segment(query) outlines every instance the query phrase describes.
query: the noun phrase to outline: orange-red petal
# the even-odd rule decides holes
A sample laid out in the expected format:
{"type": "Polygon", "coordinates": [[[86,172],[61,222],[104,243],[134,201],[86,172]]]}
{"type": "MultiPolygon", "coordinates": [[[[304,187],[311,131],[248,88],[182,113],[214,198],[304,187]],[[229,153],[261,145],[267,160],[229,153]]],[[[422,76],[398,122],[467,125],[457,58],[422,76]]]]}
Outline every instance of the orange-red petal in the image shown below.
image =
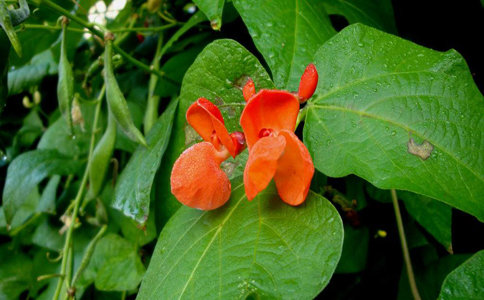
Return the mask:
{"type": "Polygon", "coordinates": [[[299,101],[294,95],[288,92],[275,90],[262,90],[251,98],[247,104],[241,116],[240,122],[244,132],[249,150],[251,150],[252,146],[260,139],[259,134],[261,130],[265,128],[274,130],[276,133],[282,130],[294,131],[299,110],[299,101]]]}
{"type": "Polygon", "coordinates": [[[274,178],[278,192],[283,201],[291,205],[300,205],[306,198],[314,172],[314,165],[311,157],[306,147],[292,131],[283,130],[278,134],[285,138],[286,145],[284,153],[278,161],[277,164],[277,169],[274,178]]]}
{"type": "MultiPolygon", "coordinates": [[[[212,135],[214,132],[221,142],[234,158],[236,155],[236,147],[225,126],[222,115],[218,107],[208,100],[204,98],[200,98],[190,106],[186,115],[187,121],[205,141],[212,142],[212,135]]],[[[213,144],[217,147],[216,143],[213,144]]]]}
{"type": "Polygon", "coordinates": [[[277,169],[278,160],[281,156],[284,150],[286,144],[284,136],[270,136],[261,139],[257,142],[249,153],[249,157],[244,172],[244,181],[245,189],[248,200],[252,200],[259,192],[265,189],[272,179],[277,169]]]}
{"type": "Polygon", "coordinates": [[[217,151],[211,143],[207,142],[202,142],[192,146],[183,152],[174,164],[171,175],[171,191],[176,198],[182,203],[190,207],[205,210],[210,210],[218,208],[227,202],[230,197],[231,189],[231,183],[227,176],[220,167],[220,163],[225,159],[221,153],[217,151]]]}
{"type": "Polygon", "coordinates": [[[246,102],[248,102],[250,98],[256,94],[255,85],[252,79],[250,77],[245,85],[244,84],[243,91],[243,96],[246,102]]]}
{"type": "Polygon", "coordinates": [[[314,93],[317,86],[318,80],[318,74],[316,68],[314,64],[310,64],[306,67],[305,71],[302,76],[301,79],[298,92],[298,97],[300,101],[300,102],[304,102],[308,100],[314,93]]]}

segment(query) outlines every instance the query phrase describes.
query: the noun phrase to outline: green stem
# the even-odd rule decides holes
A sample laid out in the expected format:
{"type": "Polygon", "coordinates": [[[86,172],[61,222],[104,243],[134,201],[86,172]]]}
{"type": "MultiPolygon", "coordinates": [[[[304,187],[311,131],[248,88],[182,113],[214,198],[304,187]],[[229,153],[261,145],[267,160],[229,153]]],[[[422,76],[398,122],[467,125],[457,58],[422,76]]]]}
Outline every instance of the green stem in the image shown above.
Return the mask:
{"type": "MultiPolygon", "coordinates": [[[[50,30],[58,30],[58,31],[62,30],[62,27],[58,26],[47,25],[31,24],[23,24],[22,26],[26,29],[31,29],[50,30]]],[[[85,33],[86,33],[86,31],[82,29],[68,27],[67,30],[72,32],[85,33]]]]}
{"type": "Polygon", "coordinates": [[[396,190],[392,188],[391,193],[392,199],[395,212],[400,239],[406,268],[408,277],[409,283],[414,300],[421,300],[416,283],[416,282],[411,262],[411,260],[408,248],[404,230],[403,223],[398,201],[396,190]]]}
{"type": "MultiPolygon", "coordinates": [[[[160,98],[161,97],[154,94],[158,80],[157,76],[152,74],[150,77],[147,104],[146,110],[144,118],[144,134],[147,135],[149,131],[152,127],[156,121],[158,117],[158,109],[160,98]]],[[[160,62],[162,57],[163,34],[160,32],[158,40],[156,51],[152,63],[152,68],[159,70],[160,66],[160,62]]]]}
{"type": "Polygon", "coordinates": [[[49,279],[53,278],[62,277],[62,275],[60,274],[46,274],[48,275],[43,275],[38,277],[37,280],[38,281],[46,280],[49,279]]]}
{"type": "MultiPolygon", "coordinates": [[[[87,164],[85,170],[78,192],[74,201],[74,206],[73,211],[71,217],[71,222],[68,229],[66,237],[65,244],[63,250],[63,254],[60,273],[62,276],[66,276],[68,263],[72,263],[72,256],[69,256],[69,248],[71,247],[73,230],[75,226],[75,222],[78,214],[80,204],[87,181],[88,178],[92,155],[94,149],[95,141],[95,136],[97,124],[101,108],[101,101],[104,95],[105,91],[105,86],[103,86],[100,93],[98,98],[99,102],[96,108],[95,115],[92,127],[91,140],[89,151],[87,164]]],[[[65,277],[60,277],[58,283],[55,294],[53,300],[57,300],[59,297],[65,277]]],[[[65,280],[67,281],[69,287],[69,282],[70,278],[65,280]]]]}
{"type": "Polygon", "coordinates": [[[92,240],[87,248],[82,261],[76,273],[73,278],[71,286],[75,289],[76,285],[77,282],[80,277],[88,265],[89,263],[95,248],[95,246],[107,229],[107,225],[103,225],[102,227],[97,234],[92,240]]]}
{"type": "Polygon", "coordinates": [[[139,27],[127,28],[123,28],[108,30],[114,33],[131,32],[158,32],[163,31],[170,28],[177,26],[179,24],[173,23],[175,24],[168,24],[163,26],[153,27],[139,27]]]}
{"type": "MultiPolygon", "coordinates": [[[[65,9],[49,0],[39,0],[32,3],[37,4],[44,5],[60,13],[65,16],[71,20],[76,22],[86,28],[94,34],[104,40],[104,33],[96,28],[95,28],[94,24],[87,22],[81,18],[71,13],[65,9]]],[[[115,43],[112,48],[132,64],[152,74],[154,74],[160,77],[163,77],[167,80],[177,85],[180,85],[176,81],[168,77],[165,73],[150,67],[137,60],[133,57],[127,53],[118,46],[115,43]]]]}
{"type": "Polygon", "coordinates": [[[12,236],[12,237],[16,235],[31,224],[36,220],[42,215],[41,212],[37,212],[26,222],[20,226],[14,229],[10,232],[10,236],[12,236]]]}
{"type": "Polygon", "coordinates": [[[297,128],[302,120],[305,119],[308,109],[308,105],[307,105],[302,109],[300,110],[298,116],[297,115],[296,127],[294,128],[297,128]]]}

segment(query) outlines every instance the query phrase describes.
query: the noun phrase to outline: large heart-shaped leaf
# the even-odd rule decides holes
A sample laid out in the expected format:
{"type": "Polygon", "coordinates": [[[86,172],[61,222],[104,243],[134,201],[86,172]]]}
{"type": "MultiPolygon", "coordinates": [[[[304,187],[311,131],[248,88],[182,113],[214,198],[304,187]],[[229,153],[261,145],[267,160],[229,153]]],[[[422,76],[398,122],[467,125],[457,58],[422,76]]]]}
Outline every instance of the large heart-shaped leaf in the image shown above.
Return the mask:
{"type": "Polygon", "coordinates": [[[17,210],[25,201],[36,185],[46,177],[55,174],[64,175],[73,174],[81,165],[80,161],[74,160],[70,157],[62,155],[54,150],[36,150],[34,151],[26,152],[15,158],[9,166],[7,173],[7,177],[3,194],[3,205],[7,224],[10,224],[17,210]]]}
{"type": "Polygon", "coordinates": [[[222,39],[209,44],[199,55],[187,72],[183,80],[179,106],[177,110],[170,144],[162,163],[163,167],[160,171],[158,178],[160,179],[157,185],[157,211],[162,217],[158,222],[164,223],[180,205],[171,193],[169,179],[172,167],[178,157],[187,146],[198,140],[198,134],[186,123],[186,112],[189,106],[199,98],[204,97],[218,105],[224,117],[228,132],[241,131],[239,121],[241,112],[246,104],[241,90],[248,77],[252,78],[257,89],[268,88],[275,88],[269,76],[263,67],[253,55],[237,42],[232,40],[222,39]]]}
{"type": "Polygon", "coordinates": [[[298,207],[286,205],[278,196],[273,184],[250,203],[246,198],[242,180],[238,179],[233,181],[233,189],[231,198],[227,204],[221,208],[213,211],[201,211],[183,206],[172,218],[161,233],[147,272],[143,280],[137,299],[167,299],[171,298],[184,299],[245,299],[249,295],[263,299],[313,299],[327,284],[335,269],[341,254],[343,239],[343,228],[341,218],[332,204],[324,198],[311,192],[305,203],[298,207]]]}
{"type": "Polygon", "coordinates": [[[464,299],[484,299],[484,249],[474,255],[468,260],[449,274],[445,279],[438,299],[441,300],[464,299]]]}
{"type": "Polygon", "coordinates": [[[146,137],[148,146],[138,146],[120,177],[117,183],[115,191],[114,200],[112,206],[121,211],[127,216],[135,220],[140,223],[145,223],[149,214],[150,197],[153,181],[157,170],[160,165],[162,157],[167,147],[170,138],[175,110],[178,103],[178,99],[174,99],[170,104],[164,113],[158,119],[146,137]]]}
{"type": "Polygon", "coordinates": [[[387,0],[370,1],[362,0],[349,0],[345,1],[335,0],[293,0],[273,1],[269,0],[255,1],[235,0],[234,5],[240,14],[252,37],[257,48],[261,52],[271,69],[274,82],[279,89],[296,90],[305,67],[315,59],[315,54],[319,47],[336,33],[330,21],[329,14],[336,14],[345,16],[350,23],[361,23],[391,32],[396,32],[391,1],[387,0]]]}
{"type": "Polygon", "coordinates": [[[410,191],[440,200],[484,220],[484,100],[474,83],[464,59],[454,51],[442,53],[431,50],[363,25],[351,25],[328,42],[318,51],[316,64],[320,77],[316,95],[308,102],[304,140],[313,156],[316,168],[328,176],[340,177],[353,173],[384,189],[394,188],[410,191]]]}
{"type": "Polygon", "coordinates": [[[271,69],[275,85],[281,89],[296,90],[301,76],[306,66],[314,60],[314,55],[319,47],[336,33],[332,26],[324,7],[318,0],[292,0],[274,1],[270,0],[254,1],[235,0],[234,4],[247,27],[258,49],[263,55],[271,69]]]}

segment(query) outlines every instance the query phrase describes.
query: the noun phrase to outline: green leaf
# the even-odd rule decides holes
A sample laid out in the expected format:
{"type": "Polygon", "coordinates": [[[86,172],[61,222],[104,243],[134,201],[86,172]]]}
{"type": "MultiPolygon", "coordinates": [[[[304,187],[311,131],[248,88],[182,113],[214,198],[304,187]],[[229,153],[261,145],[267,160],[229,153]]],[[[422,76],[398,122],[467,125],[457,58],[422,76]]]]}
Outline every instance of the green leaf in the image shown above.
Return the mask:
{"type": "Polygon", "coordinates": [[[85,285],[90,282],[94,282],[97,289],[107,291],[126,291],[135,289],[139,284],[144,273],[145,269],[137,253],[137,249],[128,241],[115,234],[109,234],[99,240],[97,244],[88,266],[82,276],[81,283],[85,285]]]}
{"type": "Polygon", "coordinates": [[[275,85],[280,89],[297,90],[300,79],[307,65],[314,61],[315,54],[319,47],[336,33],[332,26],[324,7],[318,0],[293,0],[273,1],[269,0],[255,1],[235,0],[234,4],[248,29],[257,48],[261,52],[271,69],[275,85]]]}
{"type": "MultiPolygon", "coordinates": [[[[445,256],[425,266],[418,266],[413,262],[415,277],[420,296],[421,296],[422,300],[432,300],[437,299],[439,292],[446,275],[447,275],[470,256],[466,254],[460,254],[456,255],[451,255],[445,256]]],[[[398,300],[413,300],[413,298],[410,290],[408,278],[405,267],[402,267],[402,273],[400,278],[398,294],[398,300]]]]}
{"type": "Polygon", "coordinates": [[[29,288],[30,278],[30,273],[32,269],[32,261],[26,255],[21,252],[9,250],[7,245],[3,245],[0,249],[0,299],[18,299],[22,292],[29,288]]]}
{"type": "Polygon", "coordinates": [[[369,231],[367,227],[358,228],[354,228],[348,224],[344,224],[344,240],[343,249],[342,253],[341,258],[336,269],[336,273],[353,273],[360,272],[364,270],[366,266],[368,253],[369,235],[369,231]]]}
{"type": "Polygon", "coordinates": [[[18,68],[11,70],[8,74],[8,90],[9,96],[18,94],[29,89],[30,87],[38,85],[45,76],[56,74],[58,71],[58,67],[53,55],[51,49],[48,49],[34,56],[30,62],[18,68]]]}
{"type": "Polygon", "coordinates": [[[56,174],[63,175],[73,174],[80,167],[80,162],[75,160],[70,157],[62,155],[54,150],[35,150],[26,152],[15,158],[9,166],[7,172],[7,176],[3,193],[3,202],[7,224],[10,224],[18,208],[22,206],[26,199],[39,182],[43,180],[47,176],[56,174]]]}
{"type": "Polygon", "coordinates": [[[316,66],[320,75],[320,80],[315,96],[309,101],[304,130],[304,139],[313,157],[316,168],[330,177],[341,177],[353,173],[384,189],[392,188],[406,190],[437,199],[484,220],[484,144],[480,137],[484,136],[484,101],[472,78],[464,59],[454,51],[442,53],[421,47],[396,37],[362,25],[353,25],[345,29],[321,48],[316,55],[316,66]]]}
{"type": "Polygon", "coordinates": [[[222,25],[222,16],[225,0],[194,0],[195,4],[199,7],[200,10],[204,12],[204,13],[211,22],[211,25],[214,30],[220,30],[222,25]]]}
{"type": "Polygon", "coordinates": [[[391,32],[397,32],[394,22],[392,5],[390,0],[367,1],[363,0],[325,0],[321,1],[315,0],[293,0],[273,1],[269,0],[257,1],[234,0],[234,5],[240,14],[252,37],[257,48],[262,54],[270,67],[275,84],[279,88],[292,91],[297,90],[301,76],[306,66],[315,60],[315,54],[319,47],[336,33],[329,19],[329,14],[337,14],[345,16],[350,23],[361,23],[391,32]]]}
{"type": "Polygon", "coordinates": [[[461,299],[484,299],[484,249],[475,254],[449,274],[445,279],[438,299],[446,300],[461,299]]]}
{"type": "MultiPolygon", "coordinates": [[[[38,149],[48,149],[57,150],[59,153],[70,156],[77,156],[87,154],[89,148],[92,129],[92,125],[95,113],[95,106],[91,105],[81,104],[82,115],[85,121],[85,127],[83,131],[80,125],[74,126],[75,138],[69,135],[66,120],[59,115],[59,117],[54,123],[48,127],[47,131],[43,134],[37,146],[38,149]]],[[[99,130],[99,136],[101,136],[103,131],[99,130]]]]}
{"type": "MultiPolygon", "coordinates": [[[[170,78],[181,84],[183,77],[196,58],[200,53],[203,47],[197,46],[181,52],[172,57],[165,63],[161,69],[165,74],[170,74],[170,78]]],[[[172,81],[169,81],[163,77],[161,77],[158,82],[155,90],[155,94],[162,97],[168,97],[176,94],[179,92],[180,86],[175,85],[172,81]]]]}
{"type": "Polygon", "coordinates": [[[173,297],[180,299],[244,299],[248,296],[264,299],[313,299],[328,283],[335,269],[341,254],[343,239],[343,228],[341,218],[331,203],[322,197],[311,192],[305,202],[299,208],[286,205],[278,196],[273,184],[251,202],[247,201],[242,181],[238,179],[232,183],[233,189],[231,198],[227,204],[221,208],[213,211],[201,211],[185,207],[180,208],[161,233],[147,272],[142,283],[137,299],[166,299],[173,297]]]}
{"type": "MultiPolygon", "coordinates": [[[[110,225],[118,224],[121,229],[123,236],[132,243],[141,247],[147,244],[156,238],[157,234],[155,222],[155,217],[148,218],[147,223],[145,228],[141,227],[137,222],[130,218],[126,216],[121,212],[111,207],[110,205],[114,196],[114,191],[112,185],[106,185],[102,193],[101,197],[102,201],[106,207],[110,220],[114,221],[114,223],[110,221],[110,225]]],[[[154,216],[153,212],[154,208],[150,207],[150,215],[154,216]]]]}
{"type": "Polygon", "coordinates": [[[43,212],[54,214],[56,209],[56,199],[57,189],[60,182],[61,177],[59,175],[55,175],[51,177],[43,191],[36,211],[43,212]]]}
{"type": "Polygon", "coordinates": [[[64,244],[65,236],[63,236],[59,233],[59,229],[51,226],[46,218],[36,229],[33,236],[32,241],[35,245],[48,249],[56,251],[61,253],[64,244]]]}
{"type": "Polygon", "coordinates": [[[443,203],[424,196],[402,191],[403,192],[398,192],[398,197],[402,199],[409,214],[420,224],[446,248],[448,252],[452,253],[452,234],[451,230],[452,218],[452,211],[451,207],[443,203]]]}
{"type": "Polygon", "coordinates": [[[375,0],[371,1],[363,0],[347,0],[343,1],[339,0],[323,0],[323,4],[328,14],[332,15],[333,14],[345,16],[350,24],[357,23],[361,23],[391,33],[396,33],[397,31],[393,14],[393,8],[390,0],[375,0]]]}
{"type": "Polygon", "coordinates": [[[178,104],[178,100],[174,99],[170,104],[166,110],[153,126],[146,138],[149,147],[139,146],[133,154],[125,169],[122,173],[116,185],[114,200],[112,206],[139,223],[145,223],[148,217],[149,213],[150,196],[153,182],[156,172],[160,165],[161,159],[167,147],[170,138],[175,110],[178,104]]]}
{"type": "Polygon", "coordinates": [[[241,89],[245,84],[248,77],[252,78],[257,90],[264,88],[271,89],[275,88],[269,76],[263,67],[254,56],[236,41],[225,39],[219,39],[208,45],[199,55],[187,72],[183,80],[179,106],[177,110],[170,144],[162,163],[163,167],[157,176],[159,178],[156,193],[157,213],[161,218],[157,220],[157,225],[163,225],[178,208],[180,204],[171,193],[169,180],[174,162],[187,146],[199,141],[199,135],[186,123],[186,112],[189,106],[199,98],[204,96],[218,106],[224,116],[225,124],[229,132],[242,130],[239,123],[240,117],[245,104],[241,89]]]}
{"type": "MultiPolygon", "coordinates": [[[[15,214],[13,218],[9,224],[9,229],[12,233],[15,229],[20,227],[28,221],[34,214],[38,205],[40,196],[37,187],[34,188],[29,194],[23,202],[21,206],[16,209],[15,214]]],[[[8,224],[5,222],[5,226],[8,224]]],[[[30,240],[29,243],[30,245],[30,240]]],[[[6,222],[6,218],[5,221],[6,222]]]]}

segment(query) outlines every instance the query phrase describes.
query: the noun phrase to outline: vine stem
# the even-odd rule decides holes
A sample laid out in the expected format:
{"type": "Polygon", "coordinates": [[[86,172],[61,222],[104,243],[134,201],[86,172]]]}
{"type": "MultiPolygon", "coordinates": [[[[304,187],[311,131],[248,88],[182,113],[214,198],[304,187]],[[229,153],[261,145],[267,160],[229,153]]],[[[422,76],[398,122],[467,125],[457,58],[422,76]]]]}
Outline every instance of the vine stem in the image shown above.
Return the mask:
{"type": "Polygon", "coordinates": [[[404,230],[403,223],[398,201],[397,194],[395,189],[391,189],[391,195],[396,217],[397,225],[401,242],[402,249],[406,268],[408,277],[409,283],[414,300],[421,300],[416,283],[415,276],[413,270],[410,256],[406,239],[404,230]]]}
{"type": "MultiPolygon", "coordinates": [[[[44,5],[65,16],[71,20],[77,22],[82,26],[86,28],[92,33],[104,40],[104,32],[96,28],[94,24],[90,23],[75,15],[53,2],[49,0],[30,0],[30,2],[37,6],[44,5]]],[[[178,86],[179,86],[179,83],[171,78],[165,73],[151,66],[149,66],[141,62],[130,55],[123,50],[117,45],[113,43],[113,49],[117,52],[132,64],[149,73],[162,77],[178,86]]]]}
{"type": "MultiPolygon", "coordinates": [[[[50,30],[54,30],[58,31],[62,30],[62,27],[58,26],[47,25],[33,24],[22,24],[21,26],[26,29],[31,29],[50,30]]],[[[86,33],[86,31],[82,29],[78,28],[74,28],[68,27],[67,30],[69,31],[81,33],[86,33]]],[[[22,32],[22,28],[18,30],[22,32]]]]}
{"type": "Polygon", "coordinates": [[[67,272],[72,269],[68,268],[68,266],[72,266],[72,255],[68,255],[72,246],[72,237],[76,219],[78,214],[80,204],[88,178],[92,155],[94,149],[95,143],[96,128],[101,108],[101,101],[105,92],[105,86],[103,86],[98,97],[98,102],[96,109],[92,127],[91,139],[87,164],[85,170],[78,192],[74,201],[74,205],[71,217],[71,221],[68,229],[64,246],[60,273],[61,277],[59,279],[55,294],[52,300],[56,300],[59,298],[64,280],[67,282],[67,287],[69,289],[72,272],[67,272]]]}

